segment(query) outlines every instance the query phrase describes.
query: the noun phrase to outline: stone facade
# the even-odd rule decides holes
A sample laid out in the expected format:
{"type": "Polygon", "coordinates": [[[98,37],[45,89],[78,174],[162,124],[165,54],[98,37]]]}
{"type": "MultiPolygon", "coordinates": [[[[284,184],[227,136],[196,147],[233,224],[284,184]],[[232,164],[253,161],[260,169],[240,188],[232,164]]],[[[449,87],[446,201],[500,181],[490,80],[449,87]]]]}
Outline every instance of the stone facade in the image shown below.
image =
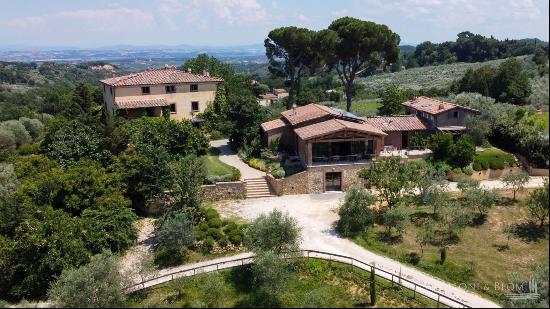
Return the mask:
{"type": "Polygon", "coordinates": [[[317,166],[311,166],[305,171],[280,179],[276,179],[269,175],[266,178],[273,190],[278,195],[306,194],[317,193],[321,193],[325,192],[325,185],[326,173],[341,172],[341,187],[342,191],[346,191],[354,185],[362,185],[362,180],[356,175],[360,170],[366,167],[370,163],[357,163],[355,164],[340,164],[317,166]]]}
{"type": "Polygon", "coordinates": [[[204,194],[206,199],[214,201],[218,200],[235,199],[246,199],[246,190],[245,183],[241,181],[237,181],[235,182],[222,182],[211,185],[203,185],[204,194]]]}

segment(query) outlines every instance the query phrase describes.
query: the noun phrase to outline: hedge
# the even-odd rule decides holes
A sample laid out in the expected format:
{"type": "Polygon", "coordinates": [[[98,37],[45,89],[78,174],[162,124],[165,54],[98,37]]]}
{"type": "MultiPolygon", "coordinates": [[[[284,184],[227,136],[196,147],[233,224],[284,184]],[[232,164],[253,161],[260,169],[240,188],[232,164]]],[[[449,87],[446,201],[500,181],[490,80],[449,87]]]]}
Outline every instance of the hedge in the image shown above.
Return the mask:
{"type": "Polygon", "coordinates": [[[490,148],[475,154],[473,162],[473,167],[475,171],[480,171],[490,169],[496,170],[501,169],[508,167],[512,167],[516,165],[516,160],[514,156],[499,149],[494,148],[490,148]]]}

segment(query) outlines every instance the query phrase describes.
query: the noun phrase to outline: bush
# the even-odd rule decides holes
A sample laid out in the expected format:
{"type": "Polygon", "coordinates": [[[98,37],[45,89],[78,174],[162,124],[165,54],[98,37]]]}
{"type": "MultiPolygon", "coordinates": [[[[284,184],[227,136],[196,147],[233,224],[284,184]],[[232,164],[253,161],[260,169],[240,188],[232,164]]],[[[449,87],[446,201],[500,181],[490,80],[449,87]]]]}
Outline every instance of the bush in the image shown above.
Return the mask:
{"type": "Polygon", "coordinates": [[[210,253],[214,247],[215,241],[213,237],[209,236],[207,236],[202,245],[202,248],[203,252],[208,253],[210,253]]]}
{"type": "Polygon", "coordinates": [[[212,208],[209,208],[205,210],[205,216],[208,221],[212,220],[213,219],[220,219],[220,215],[219,214],[216,210],[212,208]]]}
{"type": "Polygon", "coordinates": [[[16,143],[15,136],[12,131],[7,129],[7,128],[0,127],[0,151],[3,151],[12,150],[16,148],[16,143]]]}
{"type": "Polygon", "coordinates": [[[75,269],[69,269],[65,270],[56,282],[52,286],[49,292],[49,295],[56,307],[73,308],[115,308],[125,306],[126,296],[125,289],[127,285],[126,279],[119,273],[117,259],[110,254],[104,253],[104,254],[93,256],[88,264],[75,269]]]}
{"type": "Polygon", "coordinates": [[[469,135],[463,135],[451,146],[450,153],[449,162],[454,166],[461,167],[465,167],[471,163],[476,152],[475,144],[472,139],[469,135]]]}
{"type": "Polygon", "coordinates": [[[274,178],[279,179],[284,178],[286,173],[285,174],[285,170],[281,167],[280,167],[276,169],[274,169],[271,173],[271,174],[274,178]]]}
{"type": "Polygon", "coordinates": [[[156,249],[154,253],[154,263],[162,267],[169,267],[173,266],[180,265],[185,261],[186,257],[183,251],[176,248],[170,248],[162,246],[156,249]]]}
{"type": "Polygon", "coordinates": [[[179,211],[178,212],[166,214],[155,228],[155,239],[159,246],[167,247],[176,250],[180,250],[188,247],[192,245],[194,240],[192,223],[187,214],[183,212],[179,211]]]}
{"type": "Polygon", "coordinates": [[[35,144],[37,143],[33,144],[29,144],[20,146],[17,150],[20,155],[26,155],[39,154],[40,150],[40,148],[39,144],[35,144]]]}
{"type": "Polygon", "coordinates": [[[25,144],[29,144],[32,142],[32,138],[28,132],[27,131],[25,127],[20,121],[16,120],[9,120],[0,123],[0,127],[8,130],[12,132],[15,139],[16,146],[18,147],[25,144]]]}
{"type": "Polygon", "coordinates": [[[237,229],[232,231],[228,234],[229,240],[232,244],[237,245],[237,246],[242,244],[244,236],[243,232],[237,229]]]}
{"type": "Polygon", "coordinates": [[[430,150],[432,150],[434,160],[441,160],[446,161],[450,158],[451,150],[453,143],[453,136],[449,133],[438,133],[431,135],[428,139],[427,145],[430,150]]]}
{"type": "Polygon", "coordinates": [[[234,222],[228,222],[226,226],[225,225],[224,230],[226,233],[230,233],[238,228],[238,225],[234,222]]]}
{"type": "Polygon", "coordinates": [[[463,168],[462,167],[462,172],[467,175],[469,176],[473,175],[474,171],[474,170],[471,166],[467,166],[463,168]]]}
{"type": "Polygon", "coordinates": [[[223,234],[219,228],[209,228],[207,233],[208,235],[208,237],[212,237],[214,240],[218,240],[222,238],[223,236],[223,234]]]}
{"type": "Polygon", "coordinates": [[[35,140],[42,134],[42,133],[44,129],[44,125],[40,120],[36,119],[32,119],[24,117],[20,117],[19,120],[24,126],[34,141],[35,140]]]}
{"type": "Polygon", "coordinates": [[[376,198],[366,190],[353,188],[346,193],[344,204],[339,208],[338,213],[340,217],[337,223],[337,230],[345,236],[353,236],[367,231],[369,227],[373,225],[375,220],[375,214],[371,208],[371,205],[375,203],[376,198]]]}
{"type": "Polygon", "coordinates": [[[226,236],[222,236],[218,241],[218,243],[221,247],[226,248],[229,243],[228,238],[226,236]]]}
{"type": "Polygon", "coordinates": [[[231,170],[232,170],[232,174],[231,181],[239,181],[241,177],[241,173],[240,170],[234,167],[232,167],[231,170]]]}
{"type": "Polygon", "coordinates": [[[505,152],[495,148],[492,148],[476,153],[473,158],[473,169],[476,171],[480,171],[489,169],[503,169],[508,167],[512,167],[516,165],[515,157],[511,154],[505,152]]]}

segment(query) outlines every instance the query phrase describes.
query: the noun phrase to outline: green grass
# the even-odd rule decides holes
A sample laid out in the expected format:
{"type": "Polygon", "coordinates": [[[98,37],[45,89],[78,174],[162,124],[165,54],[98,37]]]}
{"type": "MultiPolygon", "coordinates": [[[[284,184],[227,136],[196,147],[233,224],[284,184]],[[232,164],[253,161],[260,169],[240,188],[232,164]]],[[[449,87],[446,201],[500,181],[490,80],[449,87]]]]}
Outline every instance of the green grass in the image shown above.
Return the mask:
{"type": "MultiPolygon", "coordinates": [[[[362,117],[378,115],[378,110],[382,105],[380,99],[364,99],[362,100],[354,100],[352,105],[351,112],[356,115],[362,117]]],[[[335,102],[329,101],[331,102],[321,102],[321,104],[333,107],[344,110],[346,110],[346,102],[344,101],[339,102],[335,102]]]]}
{"type": "Polygon", "coordinates": [[[219,156],[219,150],[216,148],[210,148],[208,154],[202,157],[204,163],[207,171],[207,176],[221,176],[229,174],[232,174],[232,167],[220,161],[219,156]]]}
{"type": "Polygon", "coordinates": [[[511,167],[516,165],[516,162],[514,156],[497,148],[488,148],[483,151],[477,151],[473,159],[473,166],[474,170],[479,171],[489,169],[502,169],[506,167],[511,167]]]}
{"type": "MultiPolygon", "coordinates": [[[[503,301],[503,291],[495,288],[499,285],[504,285],[508,283],[510,273],[517,273],[523,276],[529,274],[533,265],[548,262],[549,254],[549,247],[548,234],[539,231],[536,238],[526,233],[519,233],[510,239],[509,249],[503,249],[507,242],[507,238],[503,231],[503,227],[508,224],[515,224],[519,227],[525,227],[529,217],[528,210],[519,203],[512,203],[509,192],[505,192],[507,198],[502,200],[500,204],[491,210],[485,222],[479,225],[472,225],[466,228],[459,237],[459,242],[451,246],[447,253],[447,259],[443,266],[439,264],[440,253],[437,247],[429,245],[424,249],[424,255],[418,264],[411,263],[410,254],[414,253],[420,255],[421,251],[415,240],[416,233],[424,218],[428,217],[432,212],[431,207],[417,207],[411,210],[411,224],[401,238],[393,242],[387,241],[382,235],[384,228],[378,225],[365,237],[359,236],[351,240],[372,251],[385,255],[416,267],[426,272],[460,286],[477,292],[496,301],[503,301]]],[[[523,193],[522,199],[526,198],[523,193]]]]}
{"type": "MultiPolygon", "coordinates": [[[[346,308],[367,306],[370,299],[369,290],[369,273],[339,263],[311,259],[298,261],[296,272],[291,275],[286,286],[280,294],[278,301],[280,307],[342,307],[346,308]]],[[[131,295],[128,305],[132,307],[189,307],[197,304],[204,303],[204,275],[196,277],[183,278],[136,293],[131,295]]],[[[265,300],[258,296],[254,283],[250,265],[220,272],[227,292],[223,298],[222,307],[261,307],[265,300]]],[[[418,295],[414,300],[410,291],[393,287],[387,280],[377,279],[377,307],[431,307],[436,306],[434,302],[418,295]]]]}

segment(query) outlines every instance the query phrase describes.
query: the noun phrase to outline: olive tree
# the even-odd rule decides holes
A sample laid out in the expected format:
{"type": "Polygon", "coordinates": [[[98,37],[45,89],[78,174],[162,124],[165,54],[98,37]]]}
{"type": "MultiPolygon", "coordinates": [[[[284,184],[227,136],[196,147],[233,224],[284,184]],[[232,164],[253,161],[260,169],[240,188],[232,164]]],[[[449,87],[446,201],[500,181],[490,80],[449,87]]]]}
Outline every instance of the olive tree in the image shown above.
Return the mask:
{"type": "Polygon", "coordinates": [[[528,207],[533,221],[538,222],[539,227],[542,228],[544,225],[549,215],[549,186],[548,177],[544,181],[544,186],[533,191],[530,195],[527,202],[528,207]]]}
{"type": "Polygon", "coordinates": [[[119,273],[117,258],[109,253],[103,253],[92,257],[89,263],[78,268],[66,269],[57,280],[52,285],[48,293],[50,298],[56,307],[73,308],[115,308],[125,306],[126,298],[125,289],[129,286],[128,281],[123,274],[119,273]]]}
{"type": "Polygon", "coordinates": [[[391,235],[392,227],[396,230],[400,237],[410,222],[409,219],[409,215],[406,208],[403,206],[395,206],[397,207],[388,208],[382,216],[383,222],[386,228],[387,235],[391,235]]]}
{"type": "Polygon", "coordinates": [[[516,199],[516,193],[523,190],[525,186],[529,181],[529,174],[524,171],[518,171],[516,172],[512,172],[505,175],[502,179],[502,180],[506,187],[511,189],[513,193],[513,198],[515,202],[516,199]]]}
{"type": "Polygon", "coordinates": [[[340,233],[345,236],[353,236],[361,232],[366,233],[369,227],[374,224],[376,215],[372,207],[376,200],[376,198],[365,189],[352,188],[346,192],[345,200],[341,207],[338,209],[339,219],[337,223],[337,228],[340,233]]]}
{"type": "Polygon", "coordinates": [[[291,270],[289,262],[272,251],[265,251],[257,255],[252,266],[253,280],[255,286],[262,297],[266,301],[266,305],[276,305],[281,291],[285,289],[290,275],[291,275],[291,270]]]}
{"type": "Polygon", "coordinates": [[[247,229],[246,234],[247,246],[255,252],[271,251],[277,254],[294,251],[299,248],[301,228],[300,229],[296,220],[287,214],[285,214],[278,210],[274,210],[267,215],[263,214],[254,221],[247,229]]]}

